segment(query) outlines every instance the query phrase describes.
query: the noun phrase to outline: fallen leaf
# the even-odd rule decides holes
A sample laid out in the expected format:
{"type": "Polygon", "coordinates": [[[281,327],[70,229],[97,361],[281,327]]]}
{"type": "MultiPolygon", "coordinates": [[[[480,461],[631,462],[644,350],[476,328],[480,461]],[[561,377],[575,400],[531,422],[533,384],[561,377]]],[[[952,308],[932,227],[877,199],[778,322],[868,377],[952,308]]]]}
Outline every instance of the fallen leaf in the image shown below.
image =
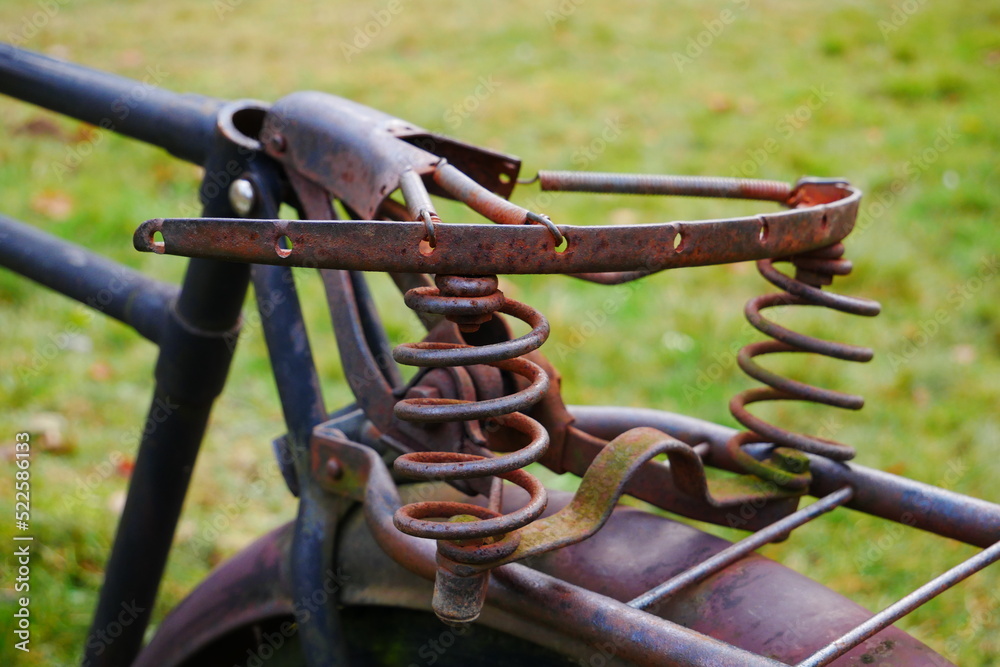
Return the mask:
{"type": "Polygon", "coordinates": [[[66,135],[55,121],[49,118],[37,116],[39,117],[34,117],[22,124],[14,128],[13,133],[16,135],[26,135],[34,137],[50,137],[65,141],[66,135]]]}
{"type": "Polygon", "coordinates": [[[41,451],[57,454],[65,454],[73,451],[76,447],[65,435],[67,424],[66,418],[58,413],[44,412],[32,415],[29,419],[27,425],[27,430],[35,436],[35,440],[41,451]]]}
{"type": "Polygon", "coordinates": [[[90,377],[94,380],[100,382],[106,381],[112,377],[112,369],[108,364],[102,361],[98,361],[92,364],[88,370],[90,377]]]}
{"type": "Polygon", "coordinates": [[[976,350],[974,346],[967,344],[962,344],[954,346],[951,350],[952,357],[955,362],[961,365],[968,365],[972,363],[976,360],[977,356],[976,350]]]}
{"type": "Polygon", "coordinates": [[[720,93],[711,93],[707,101],[707,105],[710,110],[717,113],[722,113],[730,111],[733,109],[734,105],[731,99],[727,95],[720,93]]]}
{"type": "Polygon", "coordinates": [[[904,462],[896,462],[898,463],[891,464],[884,469],[886,473],[887,472],[896,475],[901,475],[905,473],[907,467],[904,462]]]}
{"type": "Polygon", "coordinates": [[[142,65],[145,59],[143,53],[137,49],[127,49],[118,53],[118,61],[123,67],[132,68],[142,65]]]}
{"type": "Polygon", "coordinates": [[[99,134],[100,130],[96,127],[92,125],[84,123],[77,124],[77,126],[71,139],[72,142],[77,144],[84,143],[95,143],[99,134]]]}
{"type": "Polygon", "coordinates": [[[130,458],[125,458],[119,462],[116,467],[116,471],[121,477],[130,478],[135,466],[134,460],[130,458]]]}
{"type": "Polygon", "coordinates": [[[60,221],[67,219],[72,213],[74,205],[72,198],[65,192],[50,190],[45,190],[34,197],[31,201],[31,206],[32,210],[53,220],[60,221]]]}

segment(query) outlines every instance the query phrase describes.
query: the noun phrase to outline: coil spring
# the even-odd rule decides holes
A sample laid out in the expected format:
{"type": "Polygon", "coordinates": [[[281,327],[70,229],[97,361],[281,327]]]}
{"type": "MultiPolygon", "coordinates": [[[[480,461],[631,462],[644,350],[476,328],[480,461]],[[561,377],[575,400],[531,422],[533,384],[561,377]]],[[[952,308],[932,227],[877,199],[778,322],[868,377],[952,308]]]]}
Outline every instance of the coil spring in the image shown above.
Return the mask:
{"type": "Polygon", "coordinates": [[[869,348],[819,339],[786,329],[763,317],[761,311],[768,308],[786,305],[814,305],[863,316],[876,316],[880,311],[879,302],[822,291],[822,286],[832,284],[834,276],[850,274],[852,263],[843,258],[844,247],[841,242],[818,250],[778,260],[759,260],[756,265],[763,277],[783,291],[755,297],[746,304],[745,313],[750,325],[775,340],[751,343],[740,350],[737,360],[742,371],[768,386],[744,391],[733,397],[729,405],[732,416],[749,430],[733,436],[727,444],[729,452],[746,471],[790,488],[801,488],[809,483],[808,473],[786,467],[783,471],[754,458],[742,449],[743,445],[756,442],[768,442],[836,460],[848,460],[855,456],[853,447],[829,439],[788,431],[752,415],[745,409],[748,404],[767,401],[798,400],[857,410],[863,406],[865,400],[860,396],[820,388],[784,377],[761,367],[753,360],[760,355],[788,352],[806,352],[849,361],[864,362],[870,361],[874,353],[869,348]],[[793,279],[774,268],[774,261],[788,261],[797,269],[793,279]]]}
{"type": "Polygon", "coordinates": [[[410,535],[440,540],[438,549],[455,560],[466,562],[485,562],[504,557],[515,550],[520,539],[514,531],[536,520],[547,504],[545,489],[537,478],[520,469],[542,458],[550,442],[544,426],[521,412],[541,400],[549,387],[549,376],[540,366],[520,356],[539,348],[549,336],[549,325],[544,316],[528,306],[508,298],[498,289],[497,276],[438,276],[433,287],[420,287],[409,290],[403,300],[412,310],[441,314],[457,324],[462,332],[473,332],[497,311],[525,321],[533,329],[523,336],[496,344],[477,346],[432,342],[401,344],[392,353],[397,362],[413,366],[439,368],[484,364],[527,378],[529,387],[503,397],[476,401],[441,398],[412,398],[399,401],[393,410],[400,419],[416,422],[448,422],[487,419],[527,435],[531,443],[514,452],[493,458],[471,454],[447,452],[412,452],[396,458],[395,470],[418,479],[449,480],[494,477],[489,508],[458,502],[430,501],[408,504],[397,511],[393,520],[398,529],[410,535]],[[524,507],[506,515],[499,513],[500,482],[496,478],[508,480],[528,491],[531,499],[524,507]],[[428,519],[450,519],[446,523],[428,519]]]}

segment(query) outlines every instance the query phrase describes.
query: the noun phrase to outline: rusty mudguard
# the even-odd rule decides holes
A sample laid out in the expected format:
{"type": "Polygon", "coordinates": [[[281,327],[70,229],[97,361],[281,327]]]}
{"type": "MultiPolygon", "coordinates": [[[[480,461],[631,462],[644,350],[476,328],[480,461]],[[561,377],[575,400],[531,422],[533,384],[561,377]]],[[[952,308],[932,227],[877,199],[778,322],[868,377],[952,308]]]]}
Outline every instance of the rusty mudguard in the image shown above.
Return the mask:
{"type": "MultiPolygon", "coordinates": [[[[767,558],[754,555],[679,594],[652,611],[666,619],[744,649],[793,664],[870,616],[868,611],[818,583],[767,558]]],[[[263,537],[217,569],[163,620],[157,633],[135,663],[136,667],[196,664],[203,651],[218,650],[219,641],[245,641],[252,635],[233,632],[239,628],[293,619],[302,606],[291,598],[286,556],[293,525],[288,524],[263,537]]],[[[726,541],[669,519],[627,507],[618,507],[602,530],[586,541],[533,559],[529,566],[617,601],[626,601],[730,545],[726,541]]],[[[351,606],[391,606],[429,611],[431,583],[397,564],[374,542],[361,512],[353,512],[344,523],[338,542],[344,546],[337,561],[337,593],[347,616],[351,606]]],[[[573,621],[571,608],[562,613],[563,629],[487,604],[479,622],[581,660],[600,654],[606,664],[630,664],[618,657],[613,643],[588,642],[564,631],[573,621]]],[[[899,629],[889,628],[836,661],[835,665],[889,664],[914,667],[951,664],[899,629]]],[[[570,501],[570,494],[551,492],[548,514],[556,511],[570,501]]],[[[453,488],[441,487],[434,492],[445,497],[459,496],[453,488]]],[[[648,664],[676,664],[668,654],[648,664]]],[[[416,646],[401,664],[416,660],[416,646]]],[[[240,655],[257,647],[242,644],[240,655]]],[[[515,505],[520,499],[512,492],[508,501],[515,505]]],[[[563,602],[555,597],[551,605],[558,608],[563,602]]],[[[377,637],[364,637],[359,641],[377,641],[377,637]]]]}

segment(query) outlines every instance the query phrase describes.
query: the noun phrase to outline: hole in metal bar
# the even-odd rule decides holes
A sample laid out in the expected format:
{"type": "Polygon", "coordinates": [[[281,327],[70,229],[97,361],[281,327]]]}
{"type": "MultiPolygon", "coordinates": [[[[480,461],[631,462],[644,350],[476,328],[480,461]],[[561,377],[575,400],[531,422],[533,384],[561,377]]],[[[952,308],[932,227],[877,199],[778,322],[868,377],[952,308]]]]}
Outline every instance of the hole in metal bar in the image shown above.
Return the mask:
{"type": "Polygon", "coordinates": [[[292,254],[293,246],[293,240],[287,235],[282,235],[275,241],[275,251],[279,257],[286,258],[292,254]]]}

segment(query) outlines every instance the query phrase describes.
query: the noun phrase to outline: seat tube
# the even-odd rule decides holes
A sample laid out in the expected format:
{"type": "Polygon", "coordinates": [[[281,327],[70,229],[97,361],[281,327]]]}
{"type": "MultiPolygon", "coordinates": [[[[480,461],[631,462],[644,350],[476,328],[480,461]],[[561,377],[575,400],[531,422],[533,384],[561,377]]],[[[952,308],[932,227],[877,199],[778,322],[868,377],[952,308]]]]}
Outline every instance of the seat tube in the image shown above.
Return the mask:
{"type": "MultiPolygon", "coordinates": [[[[129,665],[139,651],[155,600],[187,489],[214,400],[222,391],[234,352],[250,274],[249,265],[208,259],[191,259],[179,294],[170,305],[163,330],[155,373],[155,389],[139,445],[125,506],[118,527],[93,622],[86,642],[83,664],[92,667],[129,665]]],[[[253,177],[262,196],[281,203],[281,182],[274,164],[245,136],[223,122],[227,109],[220,111],[213,147],[206,161],[200,192],[205,217],[253,217],[234,210],[229,197],[230,184],[238,178],[253,177]]]]}

